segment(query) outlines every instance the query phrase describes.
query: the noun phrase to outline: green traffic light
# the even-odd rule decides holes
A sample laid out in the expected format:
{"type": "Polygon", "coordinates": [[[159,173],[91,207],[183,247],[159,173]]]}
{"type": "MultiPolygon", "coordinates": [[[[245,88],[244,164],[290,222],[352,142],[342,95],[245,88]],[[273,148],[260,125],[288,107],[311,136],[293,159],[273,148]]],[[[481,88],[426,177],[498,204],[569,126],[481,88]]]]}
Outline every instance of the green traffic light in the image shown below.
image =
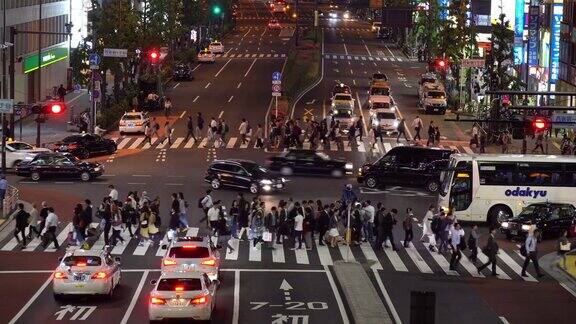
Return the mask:
{"type": "Polygon", "coordinates": [[[218,6],[214,6],[212,12],[213,10],[213,14],[218,15],[221,13],[221,8],[218,6]]]}

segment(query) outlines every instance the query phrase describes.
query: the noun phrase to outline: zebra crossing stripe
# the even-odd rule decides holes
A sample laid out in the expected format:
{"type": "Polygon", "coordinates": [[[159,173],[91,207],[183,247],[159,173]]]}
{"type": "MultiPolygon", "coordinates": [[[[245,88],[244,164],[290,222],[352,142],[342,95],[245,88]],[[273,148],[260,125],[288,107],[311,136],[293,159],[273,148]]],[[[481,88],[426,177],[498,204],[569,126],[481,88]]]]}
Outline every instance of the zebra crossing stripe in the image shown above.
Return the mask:
{"type": "Polygon", "coordinates": [[[31,252],[35,250],[41,243],[41,239],[37,237],[35,237],[32,241],[27,244],[27,246],[23,251],[27,252],[31,252]]]}
{"type": "Polygon", "coordinates": [[[272,259],[274,263],[285,263],[285,258],[283,246],[281,243],[280,247],[276,247],[276,248],[272,250],[272,259]]]}
{"type": "Polygon", "coordinates": [[[330,142],[330,150],[333,151],[337,151],[338,149],[338,144],[335,142],[330,142]]]}
{"type": "Polygon", "coordinates": [[[260,58],[264,57],[264,54],[260,54],[259,56],[260,58]]]}
{"type": "Polygon", "coordinates": [[[382,60],[387,61],[388,61],[388,58],[387,57],[383,57],[382,60]]]}
{"type": "Polygon", "coordinates": [[[166,253],[166,249],[163,249],[162,246],[168,244],[168,230],[167,230],[159,245],[155,254],[155,255],[159,257],[163,257],[166,253]]]}
{"type": "Polygon", "coordinates": [[[198,236],[199,228],[197,227],[189,227],[187,231],[186,236],[189,236],[194,237],[198,236]]]}
{"type": "Polygon", "coordinates": [[[206,137],[204,138],[203,138],[198,147],[199,148],[205,148],[207,144],[208,140],[206,137]]]}
{"type": "Polygon", "coordinates": [[[381,58],[377,57],[376,58],[377,61],[381,61],[381,58]]]}
{"type": "Polygon", "coordinates": [[[111,252],[111,254],[116,255],[122,255],[128,245],[128,244],[134,239],[129,237],[125,242],[124,244],[117,243],[114,247],[111,252]]]}
{"type": "Polygon", "coordinates": [[[371,56],[367,58],[371,61],[375,60],[373,58],[373,57],[372,58],[371,56]]]}
{"type": "Polygon", "coordinates": [[[429,247],[430,243],[423,243],[427,250],[436,262],[446,274],[455,276],[459,276],[459,273],[455,271],[449,269],[450,265],[446,259],[442,254],[436,252],[430,251],[429,247]]]}
{"type": "Polygon", "coordinates": [[[286,54],[281,54],[281,57],[284,58],[286,57],[286,54]]]}
{"type": "Polygon", "coordinates": [[[260,262],[261,262],[261,249],[263,245],[263,243],[259,243],[260,247],[258,247],[258,244],[256,247],[250,246],[252,245],[249,241],[249,261],[260,262]]]}
{"type": "Polygon", "coordinates": [[[273,58],[274,57],[277,58],[278,56],[278,54],[274,54],[273,58]]]}
{"type": "Polygon", "coordinates": [[[237,138],[235,137],[231,137],[228,142],[226,146],[226,148],[233,148],[237,140],[237,138]]]}
{"type": "Polygon", "coordinates": [[[484,278],[484,274],[478,273],[476,266],[470,261],[466,255],[462,252],[462,257],[460,260],[460,265],[469,273],[474,277],[480,278],[484,278]]]}
{"type": "Polygon", "coordinates": [[[154,144],[155,144],[158,139],[159,138],[151,138],[150,142],[145,143],[145,145],[141,148],[144,149],[148,149],[154,144]]]}
{"type": "MultiPolygon", "coordinates": [[[[58,234],[57,239],[59,245],[62,245],[66,239],[68,235],[69,232],[73,230],[73,225],[70,221],[70,223],[68,223],[66,227],[58,234]]],[[[56,249],[54,248],[49,248],[44,251],[46,252],[56,252],[56,249]]]]}
{"type": "Polygon", "coordinates": [[[366,148],[365,147],[364,142],[359,142],[358,145],[358,151],[361,152],[366,152],[366,148]]]}
{"type": "Polygon", "coordinates": [[[165,147],[168,143],[168,138],[166,138],[162,140],[156,147],[156,149],[164,149],[165,147]]]}
{"type": "Polygon", "coordinates": [[[304,142],[303,145],[303,149],[308,150],[309,150],[311,146],[310,142],[304,142]]]}
{"type": "Polygon", "coordinates": [[[392,148],[391,144],[388,142],[384,142],[383,144],[384,148],[384,152],[389,152],[392,148]]]}
{"type": "Polygon", "coordinates": [[[451,150],[453,150],[459,153],[461,151],[455,146],[449,146],[451,150]]]}
{"type": "Polygon", "coordinates": [[[355,61],[356,60],[359,60],[359,57],[358,56],[354,56],[355,61]]]}
{"type": "Polygon", "coordinates": [[[266,57],[271,57],[271,54],[267,54],[266,57]]]}
{"type": "Polygon", "coordinates": [[[229,57],[231,58],[233,58],[237,55],[235,54],[230,54],[229,57]]]}
{"type": "Polygon", "coordinates": [[[351,250],[349,245],[338,244],[338,248],[343,259],[343,260],[351,262],[355,261],[355,258],[351,250]]]}
{"type": "Polygon", "coordinates": [[[383,250],[393,266],[396,271],[403,272],[407,272],[408,270],[406,266],[401,259],[397,252],[393,250],[390,248],[384,248],[383,250]]]}
{"type": "Polygon", "coordinates": [[[351,56],[347,56],[347,59],[350,60],[353,58],[351,56]]]}
{"type": "Polygon", "coordinates": [[[229,244],[233,249],[232,251],[228,246],[227,251],[225,258],[227,260],[238,260],[239,240],[234,238],[230,238],[228,242],[229,244]]]}
{"type": "Polygon", "coordinates": [[[374,270],[383,270],[383,268],[376,255],[370,244],[371,243],[361,243],[360,247],[363,253],[367,260],[372,262],[373,263],[370,267],[374,270]]]}
{"type": "Polygon", "coordinates": [[[144,140],[144,137],[138,137],[140,138],[136,138],[136,140],[127,148],[130,149],[137,149],[144,140]]]}
{"type": "Polygon", "coordinates": [[[91,250],[98,251],[103,249],[105,245],[105,236],[103,231],[101,231],[97,241],[92,245],[91,250]]]}
{"type": "MultiPolygon", "coordinates": [[[[500,275],[496,278],[507,280],[511,280],[512,278],[498,266],[496,266],[496,272],[500,275]]],[[[488,257],[480,250],[482,249],[478,249],[478,253],[477,256],[479,261],[484,264],[488,262],[488,257]]]]}
{"type": "Polygon", "coordinates": [[[318,252],[319,258],[322,265],[333,265],[333,261],[327,246],[325,245],[321,245],[320,246],[319,241],[317,237],[315,240],[317,252],[318,252]]]}
{"type": "Polygon", "coordinates": [[[401,62],[404,60],[401,58],[396,58],[397,61],[401,62]]]}
{"type": "Polygon", "coordinates": [[[172,149],[177,149],[181,144],[184,140],[184,138],[180,137],[179,138],[178,137],[170,147],[172,149]]]}
{"type": "MultiPolygon", "coordinates": [[[[296,261],[297,264],[309,264],[309,260],[307,252],[308,251],[304,248],[300,249],[296,249],[295,251],[296,261]]],[[[305,246],[305,244],[302,244],[302,246],[305,246]]]]}
{"type": "Polygon", "coordinates": [[[133,255],[139,255],[141,256],[146,254],[146,252],[150,246],[151,245],[151,241],[147,241],[142,244],[143,245],[138,245],[135,250],[134,249],[133,255]]]}
{"type": "Polygon", "coordinates": [[[246,149],[248,147],[249,141],[250,140],[246,140],[246,142],[241,144],[240,147],[242,149],[246,149]]]}
{"type": "Polygon", "coordinates": [[[470,154],[474,154],[474,152],[470,147],[464,146],[463,148],[466,153],[470,154]]]}
{"type": "Polygon", "coordinates": [[[362,56],[361,59],[365,61],[366,59],[366,57],[362,56]]]}
{"type": "Polygon", "coordinates": [[[532,276],[532,275],[527,272],[526,271],[527,277],[522,277],[521,274],[522,270],[521,266],[512,259],[504,250],[500,249],[499,249],[497,257],[501,260],[511,269],[523,279],[523,280],[533,282],[537,282],[539,281],[532,276]]]}
{"type": "Polygon", "coordinates": [[[19,244],[17,239],[16,236],[13,236],[11,240],[0,249],[2,251],[10,251],[12,250],[19,244]]]}
{"type": "Polygon", "coordinates": [[[194,138],[190,138],[184,146],[185,150],[186,149],[192,148],[195,142],[194,138]]]}
{"type": "MultiPolygon", "coordinates": [[[[419,253],[413,244],[409,244],[411,245],[407,248],[405,248],[405,250],[410,258],[417,267],[421,273],[433,273],[432,269],[431,269],[419,253]]],[[[402,245],[404,245],[404,241],[400,241],[402,245]]]]}
{"type": "Polygon", "coordinates": [[[117,149],[122,149],[130,142],[131,138],[130,137],[122,139],[122,141],[117,145],[117,149]]]}

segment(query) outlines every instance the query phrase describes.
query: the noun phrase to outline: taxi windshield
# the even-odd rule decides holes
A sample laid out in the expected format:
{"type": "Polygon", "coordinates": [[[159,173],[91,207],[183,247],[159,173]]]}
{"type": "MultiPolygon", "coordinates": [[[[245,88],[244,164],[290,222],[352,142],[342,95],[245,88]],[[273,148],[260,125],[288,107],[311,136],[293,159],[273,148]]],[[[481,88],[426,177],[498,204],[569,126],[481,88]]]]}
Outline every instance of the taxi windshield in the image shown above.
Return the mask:
{"type": "Polygon", "coordinates": [[[443,99],[445,97],[445,93],[441,91],[429,91],[428,94],[429,97],[439,99],[443,99]]]}
{"type": "Polygon", "coordinates": [[[101,264],[101,258],[97,256],[69,256],[64,258],[62,262],[66,266],[100,266],[101,264]]]}
{"type": "Polygon", "coordinates": [[[379,87],[375,87],[370,90],[370,94],[373,95],[379,95],[388,96],[389,94],[389,89],[387,88],[379,87]]]}
{"type": "Polygon", "coordinates": [[[206,258],[210,256],[209,251],[207,247],[199,246],[179,246],[175,247],[171,247],[169,251],[168,256],[172,258],[206,258]]]}
{"type": "Polygon", "coordinates": [[[159,291],[193,291],[202,290],[202,286],[201,282],[199,278],[164,278],[159,281],[157,289],[159,291]]]}
{"type": "Polygon", "coordinates": [[[127,114],[122,117],[123,120],[141,120],[142,118],[142,116],[141,115],[133,114],[127,114]]]}
{"type": "Polygon", "coordinates": [[[383,119],[387,119],[391,120],[394,119],[395,121],[396,117],[395,114],[390,112],[378,112],[376,116],[378,120],[383,119]]]}
{"type": "Polygon", "coordinates": [[[336,95],[334,99],[334,100],[343,101],[350,101],[351,99],[351,97],[346,95],[336,95]]]}

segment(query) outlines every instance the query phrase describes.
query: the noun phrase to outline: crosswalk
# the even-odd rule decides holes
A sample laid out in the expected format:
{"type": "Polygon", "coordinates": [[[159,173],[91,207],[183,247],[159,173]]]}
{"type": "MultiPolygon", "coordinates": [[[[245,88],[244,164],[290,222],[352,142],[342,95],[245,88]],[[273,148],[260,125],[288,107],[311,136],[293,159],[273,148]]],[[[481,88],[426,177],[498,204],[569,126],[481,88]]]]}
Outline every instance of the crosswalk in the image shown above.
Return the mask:
{"type": "Polygon", "coordinates": [[[322,29],[327,30],[346,31],[350,31],[367,32],[372,32],[371,28],[361,28],[343,27],[325,27],[322,29]]]}
{"type": "Polygon", "coordinates": [[[335,54],[324,54],[325,59],[342,60],[368,61],[369,61],[404,62],[412,62],[417,59],[397,57],[399,56],[393,57],[372,56],[366,55],[357,55],[335,54]]]}
{"type": "MultiPolygon", "coordinates": [[[[457,271],[449,270],[450,255],[430,251],[427,243],[417,241],[409,244],[405,249],[402,241],[395,243],[398,248],[395,252],[390,247],[380,251],[375,250],[371,244],[363,243],[357,246],[349,246],[341,243],[336,248],[332,248],[327,245],[320,245],[317,238],[312,249],[295,249],[291,240],[284,240],[283,244],[273,244],[273,249],[268,247],[265,243],[258,243],[255,248],[250,241],[231,238],[228,242],[232,248],[225,247],[225,242],[220,242],[224,247],[220,255],[224,266],[239,266],[238,263],[261,264],[261,266],[288,264],[295,266],[329,266],[340,260],[356,261],[367,265],[372,269],[396,272],[443,275],[453,277],[462,277],[483,278],[490,277],[490,269],[486,269],[479,273],[476,267],[487,261],[487,257],[478,250],[478,261],[472,262],[468,257],[469,251],[464,252],[457,271]]],[[[167,242],[167,235],[157,238],[159,242],[141,244],[137,238],[130,238],[126,230],[122,235],[126,241],[113,247],[111,251],[112,255],[143,257],[161,257],[165,254],[165,250],[161,248],[162,242],[167,242]]],[[[531,282],[540,281],[531,274],[526,277],[521,277],[521,266],[524,259],[517,253],[500,250],[498,256],[497,279],[504,280],[515,280],[531,282]]],[[[0,243],[0,251],[13,251],[54,253],[56,251],[53,246],[42,247],[40,240],[36,238],[29,243],[26,249],[21,250],[18,243],[13,236],[0,243]]],[[[62,249],[67,247],[66,239],[73,227],[71,222],[62,227],[57,237],[62,249]]],[[[101,233],[91,249],[103,249],[105,242],[101,233]]],[[[185,235],[196,236],[200,233],[200,229],[196,227],[190,227],[185,235]]],[[[92,223],[92,227],[98,227],[98,223],[92,223]]]]}
{"type": "Polygon", "coordinates": [[[274,58],[279,59],[286,58],[286,54],[284,53],[224,53],[222,54],[216,54],[215,57],[218,58],[274,58]]]}
{"type": "MultiPolygon", "coordinates": [[[[192,138],[177,137],[169,144],[167,140],[153,137],[150,141],[145,141],[143,137],[111,137],[117,144],[117,150],[131,150],[138,149],[142,150],[153,149],[165,149],[169,150],[180,149],[187,149],[191,150],[198,149],[216,148],[221,149],[238,149],[243,150],[250,149],[263,150],[257,147],[256,142],[253,138],[244,143],[237,137],[230,137],[221,142],[214,143],[206,138],[196,140],[192,138]]],[[[356,143],[351,143],[347,140],[343,140],[339,142],[331,142],[330,145],[318,145],[314,146],[307,140],[302,143],[302,149],[314,149],[318,151],[333,151],[356,152],[365,153],[370,152],[374,154],[383,154],[389,151],[394,147],[408,145],[405,141],[398,142],[394,139],[389,139],[389,141],[383,142],[378,141],[376,145],[372,145],[368,140],[360,141],[356,143]]],[[[473,151],[469,146],[455,145],[438,145],[437,147],[450,149],[462,153],[473,153],[473,151]]],[[[283,150],[284,147],[275,148],[265,147],[267,151],[283,150]]]]}

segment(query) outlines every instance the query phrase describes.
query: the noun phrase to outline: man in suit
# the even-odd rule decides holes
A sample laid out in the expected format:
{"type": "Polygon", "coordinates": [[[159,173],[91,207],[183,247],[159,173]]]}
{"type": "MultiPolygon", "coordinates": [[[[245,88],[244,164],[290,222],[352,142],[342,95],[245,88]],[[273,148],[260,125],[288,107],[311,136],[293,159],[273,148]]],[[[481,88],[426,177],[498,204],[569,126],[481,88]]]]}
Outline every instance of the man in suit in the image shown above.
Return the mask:
{"type": "Polygon", "coordinates": [[[498,276],[497,272],[496,274],[497,260],[496,256],[499,249],[498,245],[495,240],[495,228],[490,228],[490,235],[488,241],[486,245],[483,249],[483,251],[488,257],[488,262],[482,265],[478,269],[478,274],[484,269],[490,265],[492,266],[492,276],[498,276]]]}

